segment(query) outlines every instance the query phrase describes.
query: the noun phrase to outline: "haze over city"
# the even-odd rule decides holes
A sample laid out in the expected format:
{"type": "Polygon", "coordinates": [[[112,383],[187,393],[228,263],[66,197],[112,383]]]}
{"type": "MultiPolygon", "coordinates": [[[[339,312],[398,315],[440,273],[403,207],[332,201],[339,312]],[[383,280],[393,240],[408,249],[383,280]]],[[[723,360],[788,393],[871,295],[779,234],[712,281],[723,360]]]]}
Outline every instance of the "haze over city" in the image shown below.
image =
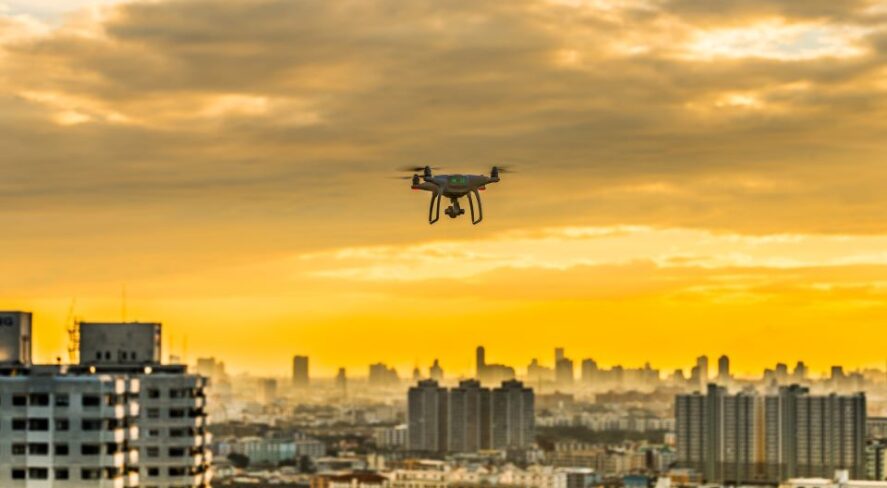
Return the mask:
{"type": "Polygon", "coordinates": [[[293,353],[310,354],[317,375],[333,376],[339,366],[362,375],[367,364],[383,360],[404,374],[439,357],[449,373],[470,375],[475,345],[485,344],[496,361],[522,368],[534,357],[549,358],[552,347],[567,345],[575,358],[595,357],[602,365],[651,363],[664,371],[691,367],[695,356],[729,354],[739,375],[803,359],[815,374],[839,363],[849,369],[884,366],[887,258],[885,131],[887,10],[877,1],[582,1],[578,0],[293,2],[286,0],[32,1],[0,0],[0,220],[7,229],[0,243],[2,309],[34,311],[35,359],[46,363],[66,355],[66,320],[73,299],[75,317],[96,321],[163,321],[165,352],[190,359],[216,355],[233,371],[285,375],[293,353]],[[488,172],[495,163],[518,168],[486,191],[484,224],[472,227],[465,219],[426,224],[427,199],[393,177],[396,166],[429,164],[460,172],[488,172]]]}

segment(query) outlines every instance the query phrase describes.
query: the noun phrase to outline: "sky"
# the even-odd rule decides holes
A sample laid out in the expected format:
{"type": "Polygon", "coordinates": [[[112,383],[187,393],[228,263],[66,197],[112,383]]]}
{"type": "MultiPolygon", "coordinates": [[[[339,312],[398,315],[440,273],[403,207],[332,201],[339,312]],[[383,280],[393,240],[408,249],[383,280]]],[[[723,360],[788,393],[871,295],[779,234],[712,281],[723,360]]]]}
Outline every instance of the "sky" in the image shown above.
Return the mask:
{"type": "Polygon", "coordinates": [[[652,363],[666,371],[691,366],[695,356],[729,354],[740,375],[803,359],[817,372],[839,363],[849,368],[884,367],[887,314],[887,62],[887,10],[882,2],[861,0],[451,0],[166,0],[104,1],[0,0],[0,225],[5,231],[0,243],[0,309],[34,312],[36,357],[43,362],[66,356],[68,314],[88,321],[162,321],[167,352],[188,359],[221,357],[231,371],[286,376],[293,354],[308,354],[317,375],[332,375],[340,365],[358,377],[370,362],[384,361],[406,373],[439,357],[450,375],[471,374],[475,345],[486,345],[489,359],[523,368],[535,357],[550,365],[556,345],[576,359],[593,356],[601,365],[652,363]],[[400,166],[428,164],[458,173],[486,173],[494,163],[516,167],[484,193],[485,221],[474,227],[464,218],[427,225],[427,193],[409,191],[409,183],[390,178],[400,166]]]}

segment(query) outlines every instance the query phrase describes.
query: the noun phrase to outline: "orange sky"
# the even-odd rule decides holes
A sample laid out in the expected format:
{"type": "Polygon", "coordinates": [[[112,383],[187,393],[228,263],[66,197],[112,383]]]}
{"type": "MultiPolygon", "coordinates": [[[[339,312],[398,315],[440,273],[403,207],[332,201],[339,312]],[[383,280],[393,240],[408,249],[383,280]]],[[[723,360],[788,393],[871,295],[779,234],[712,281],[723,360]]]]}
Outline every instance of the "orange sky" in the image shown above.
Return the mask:
{"type": "Polygon", "coordinates": [[[173,354],[222,357],[232,370],[285,375],[292,354],[309,354],[317,374],[332,374],[340,365],[361,376],[369,362],[386,361],[406,374],[416,363],[426,368],[436,356],[454,374],[470,372],[475,345],[486,344],[491,359],[524,368],[533,356],[549,364],[554,346],[565,346],[572,358],[595,357],[600,363],[688,368],[696,355],[729,353],[738,372],[758,374],[761,368],[802,359],[820,372],[833,364],[883,367],[887,289],[886,165],[887,98],[887,11],[876,1],[786,0],[661,1],[531,0],[293,2],[286,0],[33,1],[0,0],[0,223],[6,231],[0,242],[0,308],[34,311],[37,358],[48,362],[65,351],[64,321],[73,298],[77,316],[87,320],[119,320],[123,285],[127,291],[127,318],[162,321],[173,354]],[[495,163],[519,168],[485,193],[486,220],[478,227],[463,219],[427,225],[425,197],[390,177],[397,166],[425,163],[460,172],[485,172],[495,163]]]}

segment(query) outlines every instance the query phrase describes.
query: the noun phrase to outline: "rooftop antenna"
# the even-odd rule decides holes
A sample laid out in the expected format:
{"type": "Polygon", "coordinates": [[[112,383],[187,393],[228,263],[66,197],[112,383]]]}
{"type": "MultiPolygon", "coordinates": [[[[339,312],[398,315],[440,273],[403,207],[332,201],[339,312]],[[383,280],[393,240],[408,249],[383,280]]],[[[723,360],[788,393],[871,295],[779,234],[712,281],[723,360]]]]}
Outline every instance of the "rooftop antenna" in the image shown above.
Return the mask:
{"type": "Polygon", "coordinates": [[[79,326],[79,321],[75,318],[74,313],[76,301],[74,297],[71,302],[65,322],[68,336],[68,342],[67,349],[69,362],[74,365],[77,361],[77,357],[79,350],[79,341],[80,337],[79,326]]]}

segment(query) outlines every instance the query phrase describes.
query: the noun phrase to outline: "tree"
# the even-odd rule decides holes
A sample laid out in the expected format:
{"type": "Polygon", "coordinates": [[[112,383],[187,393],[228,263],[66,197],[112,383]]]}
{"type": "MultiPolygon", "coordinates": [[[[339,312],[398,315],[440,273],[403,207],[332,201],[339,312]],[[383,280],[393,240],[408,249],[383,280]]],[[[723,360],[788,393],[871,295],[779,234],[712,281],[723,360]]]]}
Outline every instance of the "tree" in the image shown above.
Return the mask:
{"type": "Polygon", "coordinates": [[[244,454],[236,453],[229,453],[227,458],[235,467],[239,469],[243,469],[247,468],[250,464],[250,458],[244,454]]]}

